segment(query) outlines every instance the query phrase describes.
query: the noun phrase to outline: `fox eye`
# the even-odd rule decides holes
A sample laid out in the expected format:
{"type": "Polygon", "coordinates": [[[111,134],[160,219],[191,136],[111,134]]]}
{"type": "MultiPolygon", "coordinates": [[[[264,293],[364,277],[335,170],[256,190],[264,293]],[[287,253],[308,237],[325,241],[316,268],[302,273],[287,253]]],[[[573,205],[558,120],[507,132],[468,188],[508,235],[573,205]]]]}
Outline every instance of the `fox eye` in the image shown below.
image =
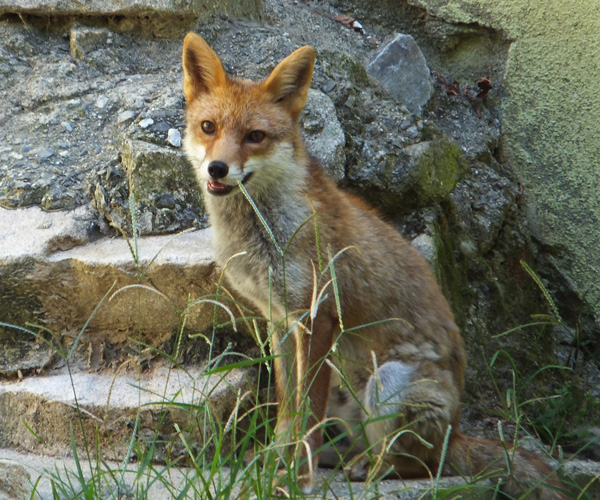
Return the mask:
{"type": "Polygon", "coordinates": [[[209,121],[203,121],[201,124],[201,128],[204,133],[209,134],[214,134],[216,129],[215,125],[213,122],[209,121]]]}
{"type": "Polygon", "coordinates": [[[248,142],[255,143],[259,143],[263,141],[266,136],[266,132],[259,130],[254,130],[250,132],[249,132],[246,138],[248,142]]]}

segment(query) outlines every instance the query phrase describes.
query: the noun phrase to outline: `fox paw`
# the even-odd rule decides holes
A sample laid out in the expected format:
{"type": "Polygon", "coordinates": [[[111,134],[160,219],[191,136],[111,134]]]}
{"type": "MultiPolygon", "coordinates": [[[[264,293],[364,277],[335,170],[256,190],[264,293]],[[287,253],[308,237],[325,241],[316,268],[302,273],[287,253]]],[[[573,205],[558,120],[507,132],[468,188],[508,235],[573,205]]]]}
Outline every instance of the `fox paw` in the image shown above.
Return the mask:
{"type": "MultiPolygon", "coordinates": [[[[306,495],[313,493],[315,486],[314,474],[309,473],[304,474],[299,474],[296,480],[296,484],[302,493],[306,495]]],[[[288,472],[284,470],[278,472],[277,477],[273,481],[273,489],[279,493],[288,489],[287,484],[289,484],[290,479],[287,478],[288,472]]]]}
{"type": "Polygon", "coordinates": [[[369,457],[365,455],[363,455],[350,462],[344,469],[344,473],[346,477],[351,481],[356,482],[363,482],[367,479],[369,472],[371,463],[369,457]]]}

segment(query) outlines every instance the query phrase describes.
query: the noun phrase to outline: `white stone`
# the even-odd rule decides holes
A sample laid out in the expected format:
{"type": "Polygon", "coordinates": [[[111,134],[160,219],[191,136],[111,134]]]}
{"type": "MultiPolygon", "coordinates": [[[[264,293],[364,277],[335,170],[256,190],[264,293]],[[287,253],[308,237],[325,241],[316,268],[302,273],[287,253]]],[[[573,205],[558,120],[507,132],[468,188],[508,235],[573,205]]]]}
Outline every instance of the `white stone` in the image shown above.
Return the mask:
{"type": "Polygon", "coordinates": [[[120,112],[117,117],[117,120],[118,124],[121,124],[131,120],[135,118],[136,114],[134,111],[129,110],[125,110],[125,111],[120,112]]]}
{"type": "Polygon", "coordinates": [[[145,118],[139,122],[139,126],[144,129],[154,124],[154,120],[151,118],[145,118]]]}
{"type": "Polygon", "coordinates": [[[168,130],[167,137],[167,143],[174,147],[178,147],[177,148],[181,147],[181,134],[178,129],[172,128],[168,130]]]}
{"type": "Polygon", "coordinates": [[[106,105],[108,102],[108,98],[105,96],[100,96],[95,102],[95,107],[99,109],[103,109],[106,105]]]}

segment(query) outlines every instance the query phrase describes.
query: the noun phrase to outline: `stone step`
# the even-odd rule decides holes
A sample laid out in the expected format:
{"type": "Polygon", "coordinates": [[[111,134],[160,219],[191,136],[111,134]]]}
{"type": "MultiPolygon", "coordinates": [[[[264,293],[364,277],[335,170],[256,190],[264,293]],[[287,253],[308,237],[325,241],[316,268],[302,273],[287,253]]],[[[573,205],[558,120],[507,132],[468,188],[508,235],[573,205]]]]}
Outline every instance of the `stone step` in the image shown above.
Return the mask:
{"type": "MultiPolygon", "coordinates": [[[[0,323],[22,327],[31,322],[55,333],[68,347],[86,326],[80,341],[88,351],[93,370],[109,365],[116,366],[128,358],[133,338],[149,346],[160,348],[173,339],[184,320],[187,330],[194,333],[212,331],[215,304],[201,302],[188,308],[192,301],[215,294],[219,273],[212,260],[209,229],[188,232],[177,235],[151,236],[128,241],[123,238],[100,237],[95,229],[95,213],[86,206],[69,212],[46,212],[35,207],[15,210],[0,209],[0,323]]],[[[53,351],[22,330],[0,325],[0,341],[6,341],[0,355],[0,373],[9,374],[27,370],[44,368],[53,356],[53,351]]]]}
{"type": "MultiPolygon", "coordinates": [[[[122,471],[132,437],[136,435],[138,443],[158,443],[154,456],[158,460],[144,476],[147,485],[150,481],[146,474],[169,476],[171,485],[182,484],[186,478],[197,478],[197,470],[166,466],[185,452],[182,437],[198,451],[203,445],[201,418],[203,414],[201,409],[205,401],[213,419],[223,424],[229,420],[236,406],[239,395],[246,393],[255,382],[252,373],[238,367],[228,372],[208,374],[206,368],[186,369],[170,369],[163,363],[154,363],[153,369],[140,374],[91,373],[79,372],[71,375],[64,369],[52,374],[28,377],[20,381],[0,381],[0,499],[28,498],[33,484],[38,484],[36,498],[51,499],[50,478],[58,475],[63,480],[77,472],[71,441],[71,429],[77,445],[77,453],[86,477],[99,466],[95,459],[89,464],[82,438],[82,430],[86,434],[88,448],[93,456],[96,449],[102,450],[102,470],[122,471]]],[[[382,496],[406,499],[432,498],[436,483],[432,480],[403,481],[391,480],[368,483],[348,483],[341,474],[326,470],[318,470],[319,484],[324,484],[328,493],[324,497],[323,490],[312,498],[371,498],[376,491],[382,496]]],[[[593,498],[600,496],[600,463],[569,458],[564,464],[563,472],[568,484],[576,483],[593,498]]],[[[478,482],[478,487],[460,488],[472,481],[454,477],[440,478],[438,490],[453,489],[465,499],[494,499],[494,489],[489,482],[478,482]]],[[[131,491],[135,491],[137,463],[128,463],[124,482],[131,491]]],[[[172,493],[156,481],[156,488],[148,498],[172,498],[172,493]]],[[[229,469],[225,467],[218,474],[226,485],[229,469]]],[[[211,461],[213,447],[205,447],[207,463],[211,461]]],[[[135,448],[131,458],[140,458],[135,448]]]]}
{"type": "MultiPolygon", "coordinates": [[[[77,473],[77,465],[72,458],[58,458],[19,452],[9,449],[0,449],[0,499],[18,500],[28,498],[32,490],[32,485],[37,482],[35,498],[42,500],[53,500],[51,479],[58,474],[62,480],[66,480],[68,474],[72,475],[71,482],[77,473]]],[[[317,484],[323,485],[315,494],[306,496],[309,500],[321,498],[347,500],[354,498],[400,498],[404,500],[430,499],[435,486],[432,480],[385,480],[368,483],[351,483],[346,480],[342,473],[321,469],[317,473],[317,484]]],[[[103,461],[102,470],[116,471],[115,477],[122,479],[121,492],[136,492],[136,486],[141,487],[149,486],[147,499],[159,500],[175,498],[174,491],[178,494],[184,489],[186,482],[191,481],[200,492],[205,491],[196,471],[186,468],[156,466],[149,477],[142,475],[141,479],[136,477],[140,465],[133,463],[128,464],[125,473],[121,475],[123,464],[115,461],[103,461]],[[162,481],[151,481],[156,477],[168,478],[169,488],[162,481]]],[[[493,498],[493,487],[483,482],[482,489],[487,487],[488,491],[477,490],[469,492],[466,488],[459,497],[465,500],[485,500],[493,498]]],[[[438,490],[456,488],[467,483],[464,479],[456,477],[440,478],[438,490]]],[[[212,482],[212,490],[230,483],[230,469],[224,466],[217,474],[218,479],[212,482]]],[[[90,478],[90,469],[98,475],[97,464],[89,465],[84,459],[81,464],[84,477],[90,478]]],[[[235,486],[228,498],[236,498],[240,493],[241,484],[235,486]]],[[[116,484],[108,480],[107,491],[116,490],[116,484]]],[[[195,496],[191,488],[190,495],[183,498],[200,498],[203,496],[195,496]]]]}
{"type": "Polygon", "coordinates": [[[99,373],[77,372],[69,374],[66,368],[47,374],[27,377],[19,381],[0,380],[0,448],[16,449],[40,455],[73,456],[71,431],[80,454],[85,455],[86,443],[93,453],[97,446],[105,459],[120,460],[127,456],[128,448],[132,439],[147,446],[156,440],[157,446],[155,458],[162,461],[184,447],[177,427],[192,445],[202,447],[204,443],[202,422],[210,412],[210,421],[227,422],[235,408],[239,406],[239,394],[245,394],[255,382],[255,371],[239,368],[210,374],[207,366],[186,369],[170,368],[163,362],[157,361],[150,369],[140,373],[123,369],[122,374],[106,371],[99,373]]]}
{"type": "MultiPolygon", "coordinates": [[[[42,500],[53,500],[51,480],[58,474],[62,480],[66,480],[68,474],[77,475],[77,464],[73,458],[58,458],[0,448],[0,500],[19,500],[29,498],[35,483],[36,498],[42,500]]],[[[435,484],[433,480],[386,480],[366,483],[349,483],[344,479],[343,474],[321,469],[318,473],[317,484],[325,485],[315,494],[308,497],[314,499],[321,498],[347,500],[354,498],[398,498],[404,500],[429,499],[434,498],[435,484]]],[[[186,480],[195,482],[197,488],[201,488],[198,477],[193,469],[162,466],[157,466],[153,469],[152,477],[142,476],[142,480],[136,478],[140,465],[133,463],[127,464],[126,472],[121,475],[123,464],[115,461],[103,461],[102,470],[117,471],[116,477],[122,480],[125,486],[122,491],[135,491],[135,485],[144,486],[151,484],[147,497],[156,500],[165,500],[174,498],[173,491],[179,493],[183,490],[186,480]],[[168,478],[169,490],[161,480],[151,482],[151,478],[161,477],[168,478]]],[[[453,489],[457,496],[448,498],[460,498],[464,500],[487,500],[495,497],[494,489],[489,483],[481,482],[479,488],[459,488],[470,481],[457,477],[441,477],[437,486],[439,493],[453,489]]],[[[572,469],[580,469],[586,477],[581,476],[582,486],[593,480],[594,476],[600,474],[600,464],[582,461],[572,461],[567,465],[572,469]]],[[[80,463],[84,477],[90,478],[91,470],[98,475],[97,463],[89,464],[84,460],[80,463]]],[[[225,466],[218,475],[224,485],[229,482],[230,470],[225,466]]],[[[587,491],[589,498],[597,498],[600,492],[596,481],[587,491]]],[[[234,498],[240,493],[237,487],[229,497],[234,498]]],[[[195,498],[191,492],[188,498],[195,498]]],[[[110,485],[115,489],[115,482],[110,485]]]]}

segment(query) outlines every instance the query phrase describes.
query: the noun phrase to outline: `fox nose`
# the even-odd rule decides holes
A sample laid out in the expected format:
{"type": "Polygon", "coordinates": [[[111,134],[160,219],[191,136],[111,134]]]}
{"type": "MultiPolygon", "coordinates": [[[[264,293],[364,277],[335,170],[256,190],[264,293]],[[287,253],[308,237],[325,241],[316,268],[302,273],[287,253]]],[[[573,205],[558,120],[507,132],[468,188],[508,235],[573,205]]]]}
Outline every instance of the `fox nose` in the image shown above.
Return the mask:
{"type": "Polygon", "coordinates": [[[214,179],[220,179],[226,177],[228,173],[228,166],[224,162],[218,161],[212,161],[208,166],[208,172],[210,176],[214,179]]]}

